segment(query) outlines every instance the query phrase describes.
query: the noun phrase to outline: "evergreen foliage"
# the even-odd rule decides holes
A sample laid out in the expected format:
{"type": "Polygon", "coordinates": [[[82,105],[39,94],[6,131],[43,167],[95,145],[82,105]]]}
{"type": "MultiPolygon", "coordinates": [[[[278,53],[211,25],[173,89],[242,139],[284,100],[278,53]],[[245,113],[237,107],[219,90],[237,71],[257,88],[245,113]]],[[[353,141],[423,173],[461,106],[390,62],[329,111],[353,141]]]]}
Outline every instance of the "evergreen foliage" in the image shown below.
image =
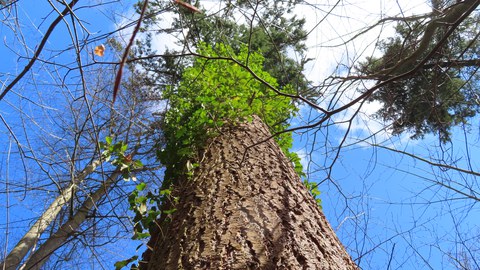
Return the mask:
{"type": "Polygon", "coordinates": [[[421,138],[425,135],[431,133],[438,134],[440,141],[444,143],[450,141],[451,129],[455,126],[464,124],[479,111],[477,79],[475,74],[477,62],[470,60],[478,58],[476,42],[472,43],[469,34],[472,30],[476,28],[478,23],[470,19],[464,22],[447,40],[440,49],[433,55],[429,55],[432,50],[441,40],[445,36],[446,28],[437,29],[429,45],[412,65],[397,65],[402,61],[406,59],[417,49],[426,30],[426,23],[422,21],[405,21],[398,24],[396,28],[396,35],[378,44],[383,52],[383,56],[370,58],[359,67],[360,71],[365,75],[380,82],[387,82],[371,96],[370,100],[380,101],[383,107],[377,112],[377,116],[388,122],[392,122],[392,133],[397,134],[405,132],[413,132],[412,138],[421,138]],[[409,74],[398,79],[391,79],[408,72],[409,74]],[[428,61],[420,63],[424,58],[428,61]],[[410,71],[415,68],[414,72],[410,71]]]}
{"type": "MultiPolygon", "coordinates": [[[[213,44],[223,43],[231,48],[236,54],[240,54],[240,49],[246,45],[251,50],[263,55],[263,70],[269,73],[278,82],[278,86],[282,88],[288,85],[305,97],[313,98],[314,94],[308,87],[309,82],[302,73],[305,65],[310,60],[305,57],[306,47],[304,43],[307,37],[307,33],[304,29],[305,19],[290,14],[297,1],[262,1],[257,3],[256,14],[250,18],[242,17],[242,10],[252,9],[252,3],[245,1],[230,0],[225,2],[221,11],[211,14],[206,11],[202,13],[192,13],[184,9],[178,9],[178,15],[170,28],[153,30],[158,22],[157,14],[173,8],[163,1],[152,1],[150,5],[147,18],[143,27],[149,30],[146,37],[139,46],[140,50],[136,54],[146,57],[142,60],[142,64],[150,73],[149,86],[154,86],[155,90],[163,91],[165,86],[164,81],[169,80],[173,83],[179,83],[184,67],[191,65],[190,61],[182,56],[185,52],[196,51],[202,43],[213,44]],[[183,47],[182,51],[168,51],[165,57],[152,59],[147,56],[155,54],[151,49],[151,36],[153,32],[174,34],[178,39],[178,44],[183,47]],[[295,60],[291,55],[295,52],[295,60]],[[160,86],[158,82],[162,82],[160,86]]],[[[197,3],[192,2],[197,8],[202,9],[197,3]]]]}

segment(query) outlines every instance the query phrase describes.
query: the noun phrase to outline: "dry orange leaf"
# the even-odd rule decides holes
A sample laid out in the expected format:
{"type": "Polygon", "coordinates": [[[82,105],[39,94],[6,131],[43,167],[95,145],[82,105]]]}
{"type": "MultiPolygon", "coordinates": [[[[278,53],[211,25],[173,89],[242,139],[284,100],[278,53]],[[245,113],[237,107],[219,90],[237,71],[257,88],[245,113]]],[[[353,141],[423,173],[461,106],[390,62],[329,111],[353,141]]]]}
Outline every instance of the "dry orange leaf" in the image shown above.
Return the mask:
{"type": "Polygon", "coordinates": [[[94,50],[94,54],[96,54],[98,56],[103,57],[104,55],[105,50],[105,46],[102,44],[97,46],[96,46],[94,50]]]}

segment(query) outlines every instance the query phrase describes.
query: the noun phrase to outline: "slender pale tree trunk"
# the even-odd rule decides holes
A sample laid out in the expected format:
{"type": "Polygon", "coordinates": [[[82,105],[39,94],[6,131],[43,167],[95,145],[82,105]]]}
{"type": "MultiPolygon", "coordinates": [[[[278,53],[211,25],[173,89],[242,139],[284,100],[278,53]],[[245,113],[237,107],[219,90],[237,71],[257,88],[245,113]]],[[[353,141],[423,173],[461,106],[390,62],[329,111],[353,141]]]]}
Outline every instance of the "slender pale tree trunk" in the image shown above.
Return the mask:
{"type": "Polygon", "coordinates": [[[358,269],[340,242],[318,206],[295,172],[291,163],[272,139],[259,143],[270,136],[269,129],[256,117],[252,123],[243,124],[222,130],[222,134],[210,141],[198,168],[191,179],[182,181],[177,187],[175,196],[179,196],[179,201],[175,206],[176,210],[170,217],[171,221],[162,221],[161,227],[152,238],[151,245],[154,252],[146,252],[144,259],[149,260],[148,269],[333,269],[358,269]]]}
{"type": "Polygon", "coordinates": [[[56,233],[49,237],[47,241],[40,246],[28,259],[20,269],[36,270],[41,268],[42,266],[48,259],[53,252],[65,243],[70,236],[75,232],[86,219],[89,212],[96,204],[108,191],[112,185],[122,174],[119,168],[107,179],[103,185],[87,198],[80,208],[77,210],[76,214],[59,228],[56,233]]]}
{"type": "Polygon", "coordinates": [[[79,183],[83,181],[85,177],[93,172],[101,164],[101,160],[95,160],[84,169],[73,181],[68,188],[64,189],[61,193],[44,212],[40,218],[32,225],[30,229],[22,238],[7,256],[3,262],[0,262],[0,269],[13,270],[17,269],[24,258],[38,240],[40,236],[50,224],[57,216],[60,211],[70,200],[72,198],[73,192],[79,183]]]}

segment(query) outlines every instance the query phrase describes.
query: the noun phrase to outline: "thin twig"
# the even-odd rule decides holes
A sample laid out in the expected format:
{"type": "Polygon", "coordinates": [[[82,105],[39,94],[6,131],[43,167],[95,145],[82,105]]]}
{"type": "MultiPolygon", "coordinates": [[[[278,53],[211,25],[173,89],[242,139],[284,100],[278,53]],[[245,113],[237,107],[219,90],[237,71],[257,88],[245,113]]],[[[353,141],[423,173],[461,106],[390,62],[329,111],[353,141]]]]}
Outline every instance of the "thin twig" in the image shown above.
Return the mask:
{"type": "Polygon", "coordinates": [[[16,85],[31,68],[38,58],[44,47],[51,34],[57,25],[63,18],[66,15],[71,11],[73,7],[79,0],[73,0],[63,11],[52,23],[47,30],[43,38],[39,44],[33,56],[28,63],[24,68],[20,74],[4,89],[0,95],[0,102],[4,98],[7,93],[16,85]]]}

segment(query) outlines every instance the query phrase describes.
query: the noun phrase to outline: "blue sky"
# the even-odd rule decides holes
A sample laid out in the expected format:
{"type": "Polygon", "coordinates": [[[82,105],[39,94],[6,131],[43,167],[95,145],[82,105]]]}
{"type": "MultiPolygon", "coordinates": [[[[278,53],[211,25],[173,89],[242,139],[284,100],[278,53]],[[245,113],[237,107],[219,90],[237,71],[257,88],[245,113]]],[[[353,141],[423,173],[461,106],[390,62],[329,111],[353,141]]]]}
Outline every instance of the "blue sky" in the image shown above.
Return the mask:
{"type": "MultiPolygon", "coordinates": [[[[71,123],[72,119],[80,123],[86,116],[81,114],[77,116],[70,112],[69,107],[72,97],[80,97],[82,89],[73,85],[78,81],[79,75],[77,70],[67,70],[64,66],[75,67],[75,54],[72,50],[72,33],[77,30],[79,38],[94,39],[83,50],[83,63],[91,63],[93,47],[106,41],[104,34],[115,29],[113,10],[122,14],[121,4],[112,2],[104,6],[96,5],[100,1],[94,1],[75,11],[78,18],[86,18],[83,25],[89,32],[77,25],[77,29],[65,27],[65,23],[61,22],[51,35],[41,55],[41,59],[50,63],[38,61],[32,69],[0,103],[0,113],[6,124],[2,123],[0,130],[0,179],[3,190],[10,190],[0,195],[0,202],[2,210],[0,217],[0,226],[8,235],[1,235],[2,257],[6,254],[5,245],[11,249],[36,219],[58,194],[58,189],[46,175],[47,173],[59,182],[69,178],[64,173],[70,151],[72,132],[62,123],[71,123]],[[54,147],[63,148],[61,153],[48,154],[54,147]],[[24,152],[27,158],[21,158],[20,150],[24,152]],[[33,159],[37,157],[41,159],[37,164],[33,159]],[[21,144],[17,147],[16,140],[21,144]],[[54,62],[57,66],[49,64],[54,62]]],[[[1,91],[26,65],[26,59],[18,56],[31,56],[50,24],[57,15],[46,1],[32,3],[18,2],[17,9],[3,9],[1,13],[6,23],[0,25],[0,35],[5,42],[0,47],[0,87],[1,91]],[[12,16],[17,16],[20,29],[16,29],[12,16]],[[22,38],[27,47],[23,46],[22,38]]],[[[132,244],[130,240],[131,235],[119,234],[124,239],[107,246],[99,246],[96,252],[102,254],[102,258],[96,258],[91,251],[82,254],[90,264],[74,266],[80,269],[102,269],[101,263],[105,269],[112,269],[115,260],[129,257],[134,254],[138,243],[132,244]]],[[[79,162],[77,170],[81,170],[85,163],[79,162]]],[[[100,237],[96,240],[100,243],[105,240],[100,237]]],[[[110,51],[109,60],[115,59],[110,51]]],[[[58,7],[61,11],[64,7],[57,3],[58,7]]],[[[113,229],[108,235],[115,235],[113,229]]],[[[60,262],[66,258],[56,258],[60,262]]],[[[64,17],[67,23],[71,18],[64,17]]]]}
{"type": "MultiPolygon", "coordinates": [[[[365,144],[355,144],[342,149],[339,157],[333,166],[331,177],[320,186],[325,214],[354,258],[359,255],[352,250],[360,248],[363,253],[375,246],[381,245],[364,257],[361,264],[366,269],[386,269],[391,250],[395,244],[394,260],[391,265],[393,269],[429,269],[428,264],[434,269],[455,269],[443,253],[454,252],[456,247],[452,243],[457,237],[454,232],[457,224],[460,233],[465,237],[474,237],[471,232],[478,231],[478,207],[470,201],[456,198],[462,197],[444,188],[432,185],[431,180],[441,180],[439,175],[434,175],[439,170],[417,160],[388,150],[370,147],[365,144]],[[411,244],[416,246],[412,250],[411,244]],[[426,259],[427,263],[423,261],[422,257],[426,259]]],[[[325,142],[325,130],[319,130],[315,147],[311,145],[311,135],[297,136],[296,147],[308,153],[312,151],[311,180],[324,180],[325,172],[315,170],[325,165],[330,166],[332,153],[328,154],[328,146],[334,151],[338,139],[346,131],[334,127],[329,130],[331,142],[325,142]],[[305,144],[310,145],[305,149],[305,144]]],[[[421,141],[416,141],[405,138],[392,137],[387,146],[426,157],[432,154],[436,140],[433,136],[421,141]]],[[[471,144],[473,167],[478,167],[478,148],[471,144]]],[[[459,143],[450,146],[453,153],[464,151],[459,143]]],[[[457,142],[462,135],[459,129],[455,134],[453,141],[457,142]]],[[[464,182],[475,183],[475,178],[471,177],[464,182]]],[[[465,162],[459,162],[458,167],[465,167],[465,162]]],[[[459,174],[451,173],[452,177],[459,177],[459,174]]]]}
{"type": "MultiPolygon", "coordinates": [[[[411,140],[407,134],[397,138],[382,130],[383,124],[369,117],[377,105],[368,103],[354,123],[354,127],[332,168],[330,178],[324,182],[326,175],[325,167],[331,166],[338,146],[346,132],[346,126],[338,123],[327,128],[313,129],[304,134],[296,134],[294,150],[302,155],[311,180],[322,181],[320,186],[324,212],[341,239],[355,259],[362,252],[361,265],[366,269],[427,269],[454,269],[447,254],[470,249],[478,240],[479,206],[470,200],[464,200],[456,192],[433,184],[432,181],[441,181],[464,191],[466,184],[479,191],[477,178],[450,170],[441,170],[407,156],[370,145],[378,144],[424,157],[431,160],[443,159],[457,161],[457,167],[468,168],[468,157],[473,170],[478,170],[478,118],[472,120],[473,126],[466,135],[461,128],[455,130],[452,143],[440,148],[436,137],[428,136],[422,141],[411,140]],[[465,247],[455,244],[462,237],[467,239],[465,247]],[[369,135],[382,132],[373,137],[369,135]],[[357,142],[366,138],[365,142],[357,142]]],[[[42,145],[41,137],[50,132],[49,127],[58,125],[54,117],[64,114],[66,94],[48,85],[67,74],[67,78],[75,79],[78,74],[74,72],[68,73],[59,68],[59,74],[46,64],[36,63],[33,73],[29,73],[13,92],[0,102],[0,113],[21,142],[24,151],[29,151],[28,143],[42,145]],[[25,115],[35,115],[29,120],[25,115]]],[[[329,21],[312,33],[308,42],[310,56],[316,58],[305,72],[317,83],[332,71],[338,63],[349,63],[362,55],[375,54],[368,39],[380,34],[376,31],[351,45],[334,48],[328,47],[343,40],[356,30],[377,21],[382,13],[399,14],[397,1],[379,1],[371,5],[372,1],[357,1],[337,8],[329,21]]],[[[9,248],[16,242],[32,219],[38,215],[51,198],[42,188],[24,198],[22,193],[0,194],[0,205],[4,209],[0,217],[0,227],[5,228],[8,218],[10,234],[8,240],[9,248]]],[[[105,33],[115,29],[115,22],[126,21],[132,12],[128,3],[114,3],[100,8],[95,6],[78,10],[77,15],[85,20],[85,26],[90,32],[83,32],[83,38],[99,40],[89,44],[83,55],[85,63],[92,62],[91,50],[94,46],[105,42],[105,33]]],[[[1,184],[37,180],[36,171],[30,169],[25,173],[13,138],[3,124],[0,133],[1,156],[0,173],[1,184]]],[[[18,14],[26,42],[30,48],[29,56],[56,14],[49,14],[51,8],[46,2],[30,5],[19,2],[18,14]]],[[[13,52],[0,44],[0,87],[21,71],[26,62],[16,56],[15,52],[25,55],[25,51],[19,42],[12,39],[12,30],[2,24],[0,28],[0,37],[13,47],[13,52]]],[[[70,65],[75,54],[67,50],[71,42],[67,28],[60,24],[47,44],[43,59],[70,65]]],[[[104,263],[104,268],[111,269],[115,257],[122,259],[134,255],[137,244],[126,238],[116,243],[100,248],[104,254],[112,254],[104,263]]],[[[312,11],[304,5],[300,10],[307,18],[307,28],[313,28],[323,16],[325,7],[312,11]]],[[[409,0],[409,7],[401,7],[404,14],[416,14],[428,11],[428,7],[409,0]]],[[[295,126],[307,118],[318,115],[317,111],[302,108],[300,117],[292,122],[295,126]]],[[[92,260],[90,265],[85,265],[80,269],[100,269],[99,260],[92,260]]],[[[352,115],[351,110],[333,119],[338,122],[352,115]]],[[[172,42],[163,38],[154,41],[162,47],[172,42]]],[[[214,1],[205,1],[204,5],[215,11],[214,1]]],[[[116,59],[112,51],[107,50],[106,59],[116,59]]],[[[0,238],[0,244],[5,244],[6,238],[0,238]]],[[[392,32],[383,29],[384,36],[392,32]]]]}

